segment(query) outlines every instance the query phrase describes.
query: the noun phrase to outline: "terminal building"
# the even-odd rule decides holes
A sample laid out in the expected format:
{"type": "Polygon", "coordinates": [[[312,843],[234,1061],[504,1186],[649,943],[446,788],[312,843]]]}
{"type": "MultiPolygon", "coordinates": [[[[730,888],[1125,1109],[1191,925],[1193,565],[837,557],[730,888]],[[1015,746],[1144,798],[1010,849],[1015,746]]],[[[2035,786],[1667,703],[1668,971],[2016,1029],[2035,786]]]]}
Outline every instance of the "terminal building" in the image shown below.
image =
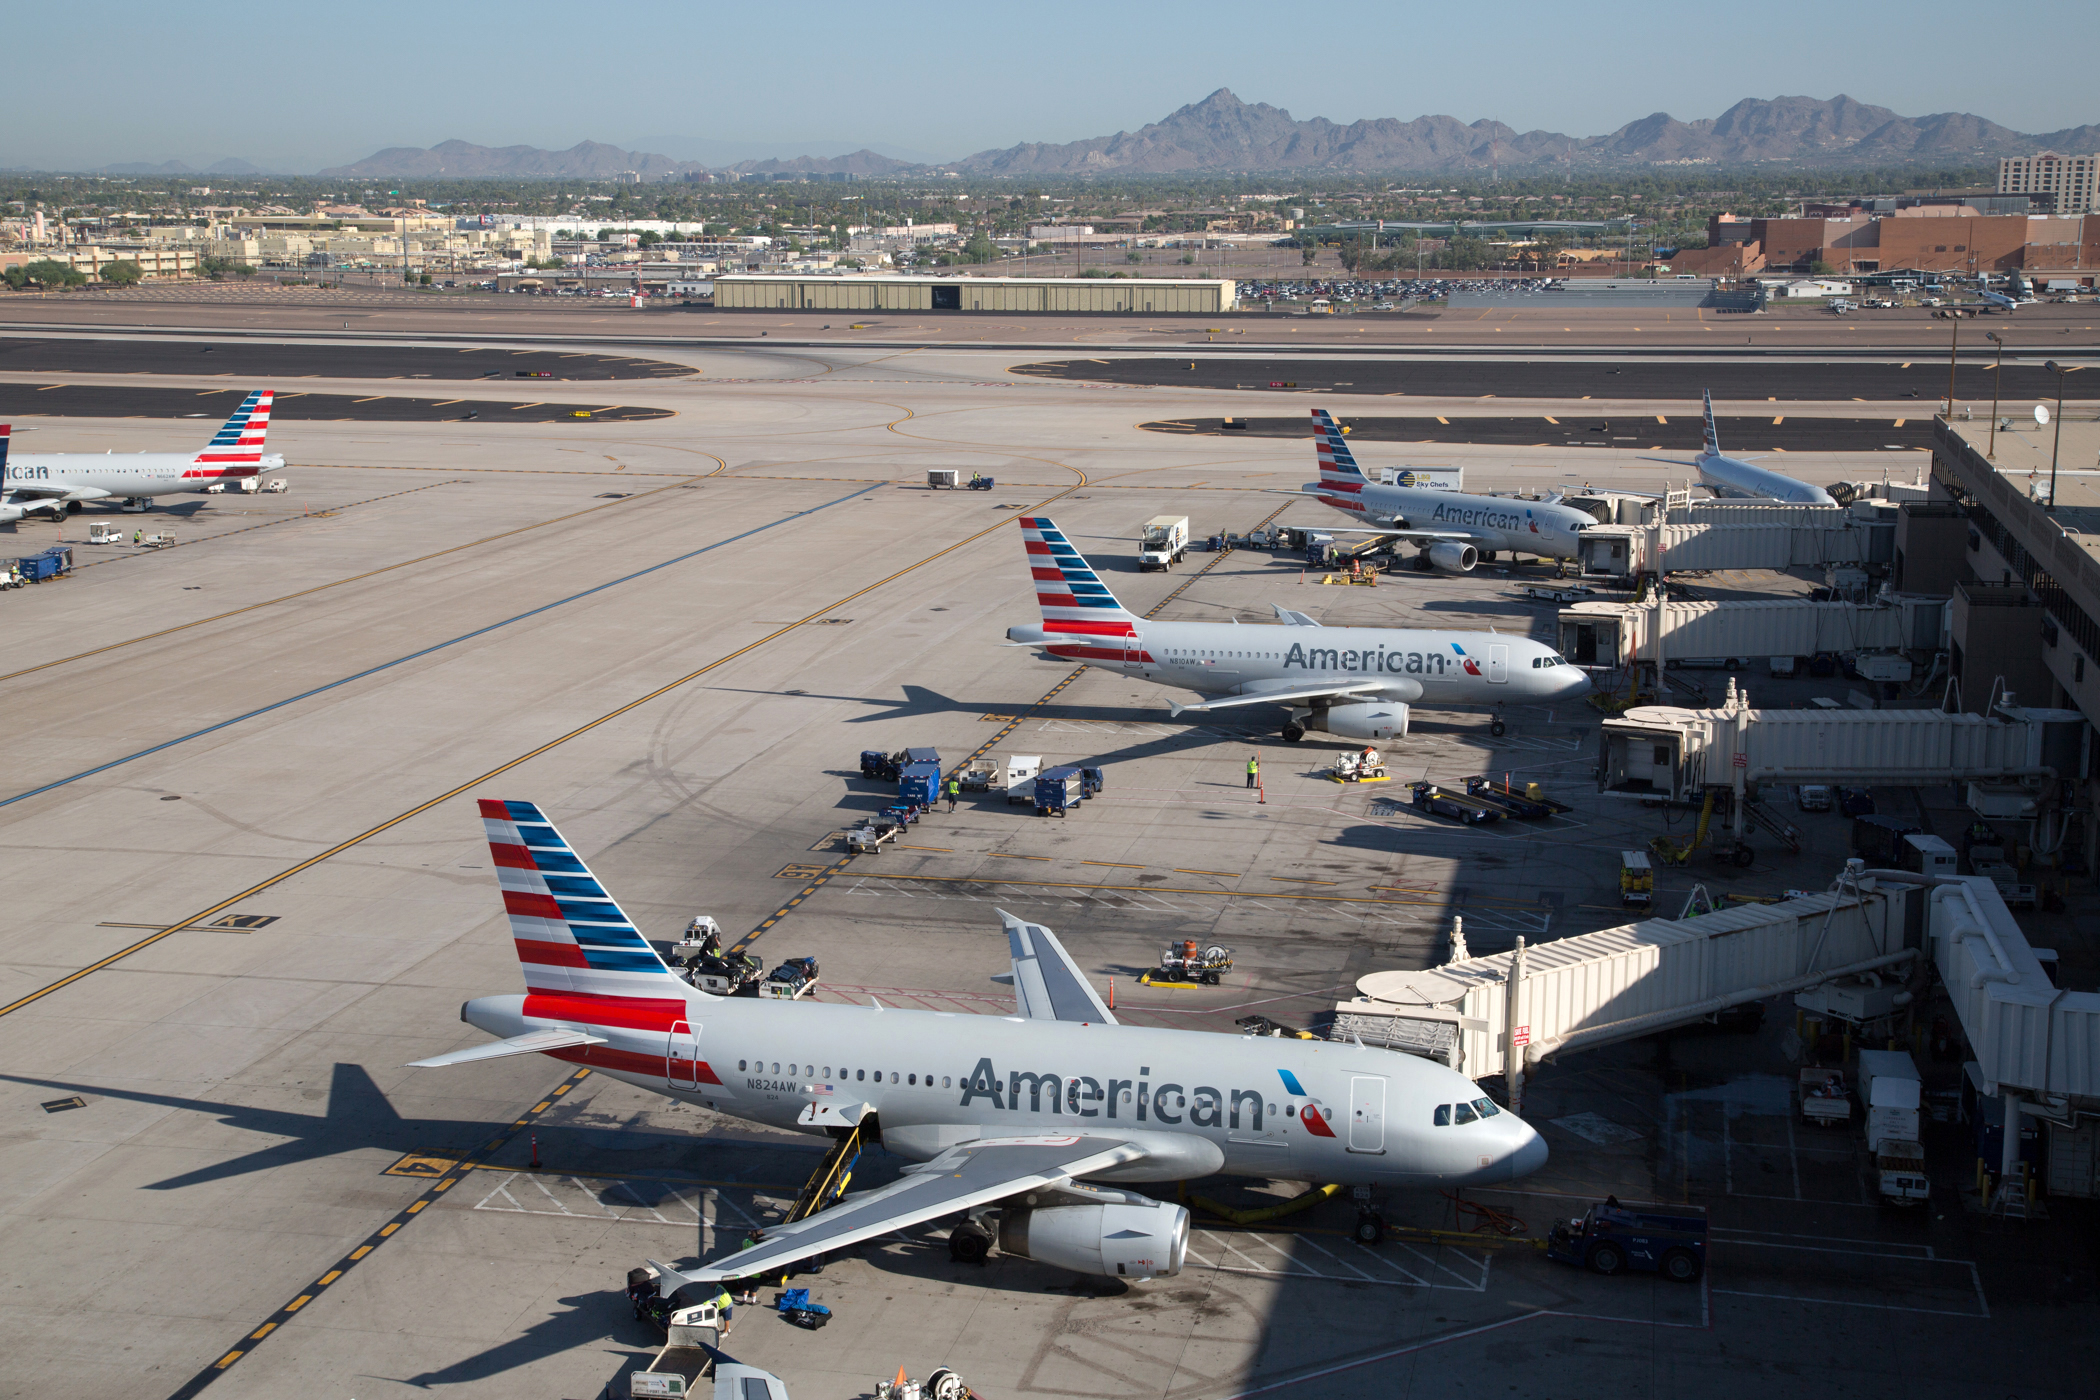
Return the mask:
{"type": "Polygon", "coordinates": [[[1234,309],[1237,285],[1230,279],[1180,278],[1029,278],[910,275],[844,276],[781,274],[733,274],[714,279],[715,307],[720,310],[814,310],[852,312],[919,311],[943,310],[1059,314],[1214,314],[1234,309]]]}

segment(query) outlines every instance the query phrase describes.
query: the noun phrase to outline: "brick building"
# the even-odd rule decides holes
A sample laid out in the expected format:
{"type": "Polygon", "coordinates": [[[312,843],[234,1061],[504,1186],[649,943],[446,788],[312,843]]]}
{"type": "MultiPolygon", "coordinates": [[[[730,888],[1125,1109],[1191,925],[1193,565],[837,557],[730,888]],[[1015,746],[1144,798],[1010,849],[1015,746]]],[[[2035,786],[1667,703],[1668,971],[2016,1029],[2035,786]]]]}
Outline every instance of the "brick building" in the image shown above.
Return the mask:
{"type": "Polygon", "coordinates": [[[1901,209],[1878,217],[1863,211],[1844,217],[1737,218],[1723,214],[1710,219],[1708,260],[1715,264],[1739,265],[1748,270],[1811,272],[1819,262],[1838,274],[1860,274],[1905,269],[1946,273],[2091,271],[2100,267],[2100,213],[2077,216],[1980,216],[1968,205],[1927,205],[1901,209]]]}

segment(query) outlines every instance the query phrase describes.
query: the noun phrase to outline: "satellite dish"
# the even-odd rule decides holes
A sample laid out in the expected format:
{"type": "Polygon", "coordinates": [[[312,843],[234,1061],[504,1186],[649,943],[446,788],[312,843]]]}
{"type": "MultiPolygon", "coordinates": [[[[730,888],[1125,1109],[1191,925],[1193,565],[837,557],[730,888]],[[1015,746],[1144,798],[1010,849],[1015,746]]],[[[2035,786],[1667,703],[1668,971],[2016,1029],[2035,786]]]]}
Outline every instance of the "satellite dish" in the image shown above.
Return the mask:
{"type": "Polygon", "coordinates": [[[2037,405],[2034,410],[2034,417],[2038,425],[2047,425],[2050,417],[2048,408],[2043,405],[2037,405]]]}

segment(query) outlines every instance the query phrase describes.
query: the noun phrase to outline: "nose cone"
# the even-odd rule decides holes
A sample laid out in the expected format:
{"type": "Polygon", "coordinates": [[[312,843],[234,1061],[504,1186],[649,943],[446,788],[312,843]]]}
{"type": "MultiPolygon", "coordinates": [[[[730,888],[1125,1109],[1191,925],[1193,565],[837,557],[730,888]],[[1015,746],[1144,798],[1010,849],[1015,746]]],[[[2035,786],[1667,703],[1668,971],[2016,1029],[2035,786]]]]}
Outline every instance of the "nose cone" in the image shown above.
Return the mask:
{"type": "Polygon", "coordinates": [[[1549,1159],[1549,1149],[1543,1138],[1527,1124],[1519,1123],[1522,1130],[1518,1143],[1505,1159],[1509,1165],[1511,1179],[1521,1178],[1542,1169],[1549,1159]]]}
{"type": "Polygon", "coordinates": [[[1559,698],[1575,698],[1589,693],[1593,687],[1591,677],[1584,671],[1572,665],[1554,668],[1563,675],[1562,687],[1558,694],[1559,698]]]}

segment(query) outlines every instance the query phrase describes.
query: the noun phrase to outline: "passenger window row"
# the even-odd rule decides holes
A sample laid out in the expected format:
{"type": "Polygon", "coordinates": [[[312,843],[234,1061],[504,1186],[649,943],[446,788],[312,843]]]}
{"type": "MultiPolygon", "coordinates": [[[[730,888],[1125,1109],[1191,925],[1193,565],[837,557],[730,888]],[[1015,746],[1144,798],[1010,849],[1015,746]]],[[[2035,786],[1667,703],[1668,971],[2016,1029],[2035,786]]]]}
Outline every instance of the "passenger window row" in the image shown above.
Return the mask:
{"type": "MultiPolygon", "coordinates": [[[[841,1067],[837,1077],[841,1081],[884,1083],[884,1072],[879,1070],[871,1072],[865,1069],[851,1070],[841,1067]]],[[[808,1075],[825,1079],[833,1078],[832,1066],[823,1066],[820,1075],[818,1065],[788,1062],[784,1072],[790,1076],[808,1075]]],[[[769,1069],[767,1061],[739,1059],[738,1070],[744,1072],[778,1075],[782,1073],[782,1062],[771,1062],[769,1069]]],[[[934,1076],[888,1072],[887,1082],[891,1084],[905,1083],[912,1086],[934,1087],[934,1076]]],[[[951,1077],[942,1077],[941,1087],[952,1087],[951,1077]]]]}

